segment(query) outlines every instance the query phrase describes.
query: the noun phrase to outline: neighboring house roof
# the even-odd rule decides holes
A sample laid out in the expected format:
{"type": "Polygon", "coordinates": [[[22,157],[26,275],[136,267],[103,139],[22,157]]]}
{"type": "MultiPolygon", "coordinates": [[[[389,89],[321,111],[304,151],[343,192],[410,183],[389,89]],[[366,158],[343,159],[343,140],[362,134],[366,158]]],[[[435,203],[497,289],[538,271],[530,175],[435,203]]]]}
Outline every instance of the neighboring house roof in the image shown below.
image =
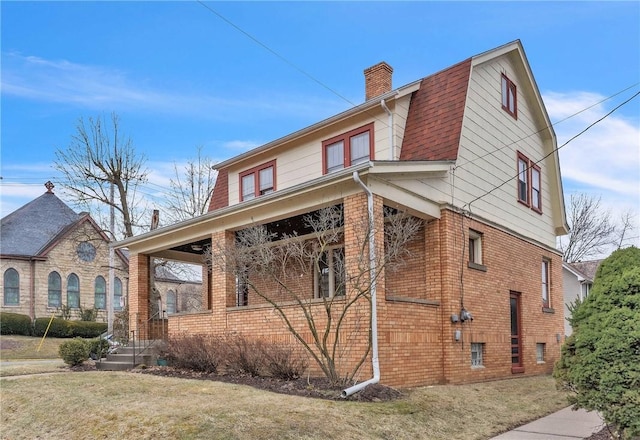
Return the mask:
{"type": "Polygon", "coordinates": [[[586,261],[582,262],[566,263],[565,264],[569,265],[573,270],[578,272],[583,275],[586,280],[592,281],[594,280],[596,272],[603,259],[598,260],[586,261]]]}
{"type": "Polygon", "coordinates": [[[40,256],[58,236],[83,217],[76,213],[61,200],[49,189],[46,193],[25,205],[1,219],[0,232],[0,255],[7,256],[11,255],[31,257],[40,256]]]}

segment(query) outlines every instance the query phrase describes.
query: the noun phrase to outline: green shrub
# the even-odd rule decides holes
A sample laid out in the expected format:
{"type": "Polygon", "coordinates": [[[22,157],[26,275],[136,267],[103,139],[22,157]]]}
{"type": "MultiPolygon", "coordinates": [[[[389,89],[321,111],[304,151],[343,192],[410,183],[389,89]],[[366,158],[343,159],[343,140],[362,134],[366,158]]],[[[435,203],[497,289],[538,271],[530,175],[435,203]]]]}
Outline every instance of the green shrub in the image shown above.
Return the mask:
{"type": "Polygon", "coordinates": [[[89,358],[90,343],[80,338],[75,338],[60,344],[59,351],[60,356],[66,364],[73,366],[80,365],[89,358]]]}
{"type": "Polygon", "coordinates": [[[36,318],[34,325],[34,336],[44,336],[45,332],[49,326],[47,337],[67,338],[78,337],[89,338],[96,337],[103,333],[107,330],[107,324],[103,323],[83,321],[69,321],[58,318],[53,318],[49,327],[50,318],[36,318]]]}
{"type": "Polygon", "coordinates": [[[91,359],[99,359],[106,356],[107,352],[109,348],[109,344],[107,340],[101,337],[100,337],[89,340],[89,351],[91,359]]]}
{"type": "Polygon", "coordinates": [[[31,335],[32,329],[32,322],[30,316],[15,313],[5,312],[0,312],[0,334],[5,335],[24,335],[28,336],[31,335]]]}
{"type": "Polygon", "coordinates": [[[98,309],[94,307],[95,308],[89,308],[87,309],[80,306],[80,320],[83,321],[92,322],[96,321],[98,314],[98,309]]]}
{"type": "Polygon", "coordinates": [[[574,331],[562,347],[562,355],[554,370],[554,375],[561,386],[572,391],[570,402],[579,408],[598,411],[607,423],[614,425],[624,438],[634,438],[640,435],[640,249],[633,247],[616,251],[600,264],[590,295],[574,309],[570,320],[574,331]]]}
{"type": "Polygon", "coordinates": [[[58,318],[37,318],[34,323],[34,336],[44,336],[47,330],[47,337],[67,338],[72,336],[69,323],[73,322],[58,318]]]}

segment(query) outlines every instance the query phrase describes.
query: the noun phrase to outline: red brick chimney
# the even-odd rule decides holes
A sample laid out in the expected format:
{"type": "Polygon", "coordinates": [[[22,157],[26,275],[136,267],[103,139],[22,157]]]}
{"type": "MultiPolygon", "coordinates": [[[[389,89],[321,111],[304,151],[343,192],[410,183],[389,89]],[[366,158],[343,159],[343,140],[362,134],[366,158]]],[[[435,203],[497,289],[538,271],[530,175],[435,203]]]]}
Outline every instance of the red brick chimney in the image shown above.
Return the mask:
{"type": "Polygon", "coordinates": [[[366,100],[374,98],[392,90],[392,76],[393,68],[385,62],[383,61],[364,70],[365,80],[365,90],[366,100]]]}

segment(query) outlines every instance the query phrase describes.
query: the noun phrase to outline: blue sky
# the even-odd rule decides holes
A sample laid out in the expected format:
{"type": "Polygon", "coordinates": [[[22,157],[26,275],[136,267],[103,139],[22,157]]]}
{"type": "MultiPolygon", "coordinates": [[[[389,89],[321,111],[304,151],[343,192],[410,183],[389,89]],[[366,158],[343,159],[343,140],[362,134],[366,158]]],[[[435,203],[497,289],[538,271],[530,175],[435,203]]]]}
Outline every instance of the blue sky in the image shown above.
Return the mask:
{"type": "MultiPolygon", "coordinates": [[[[385,59],[394,69],[394,87],[404,85],[469,57],[520,38],[553,122],[560,120],[628,88],[624,92],[554,127],[560,145],[640,90],[640,2],[205,2],[215,13],[198,2],[1,2],[1,217],[44,192],[43,182],[56,176],[51,166],[57,149],[66,147],[80,117],[108,116],[112,111],[120,115],[122,130],[132,138],[136,149],[147,157],[153,180],[143,189],[153,204],[167,189],[172,165],[195,157],[198,145],[214,160],[225,159],[309,125],[364,101],[363,69],[385,59]]],[[[560,150],[565,195],[580,191],[602,196],[604,205],[616,212],[631,208],[640,213],[640,96],[560,150]]]]}

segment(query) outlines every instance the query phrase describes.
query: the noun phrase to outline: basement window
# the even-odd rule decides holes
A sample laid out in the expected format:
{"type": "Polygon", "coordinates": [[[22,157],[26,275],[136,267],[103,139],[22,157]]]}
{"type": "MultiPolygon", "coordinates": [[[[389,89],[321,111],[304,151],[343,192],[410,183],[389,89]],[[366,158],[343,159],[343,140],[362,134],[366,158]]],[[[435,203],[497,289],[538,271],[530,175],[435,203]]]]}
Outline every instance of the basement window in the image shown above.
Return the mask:
{"type": "Polygon", "coordinates": [[[484,367],[484,349],[485,343],[471,343],[471,367],[484,367]]]}

